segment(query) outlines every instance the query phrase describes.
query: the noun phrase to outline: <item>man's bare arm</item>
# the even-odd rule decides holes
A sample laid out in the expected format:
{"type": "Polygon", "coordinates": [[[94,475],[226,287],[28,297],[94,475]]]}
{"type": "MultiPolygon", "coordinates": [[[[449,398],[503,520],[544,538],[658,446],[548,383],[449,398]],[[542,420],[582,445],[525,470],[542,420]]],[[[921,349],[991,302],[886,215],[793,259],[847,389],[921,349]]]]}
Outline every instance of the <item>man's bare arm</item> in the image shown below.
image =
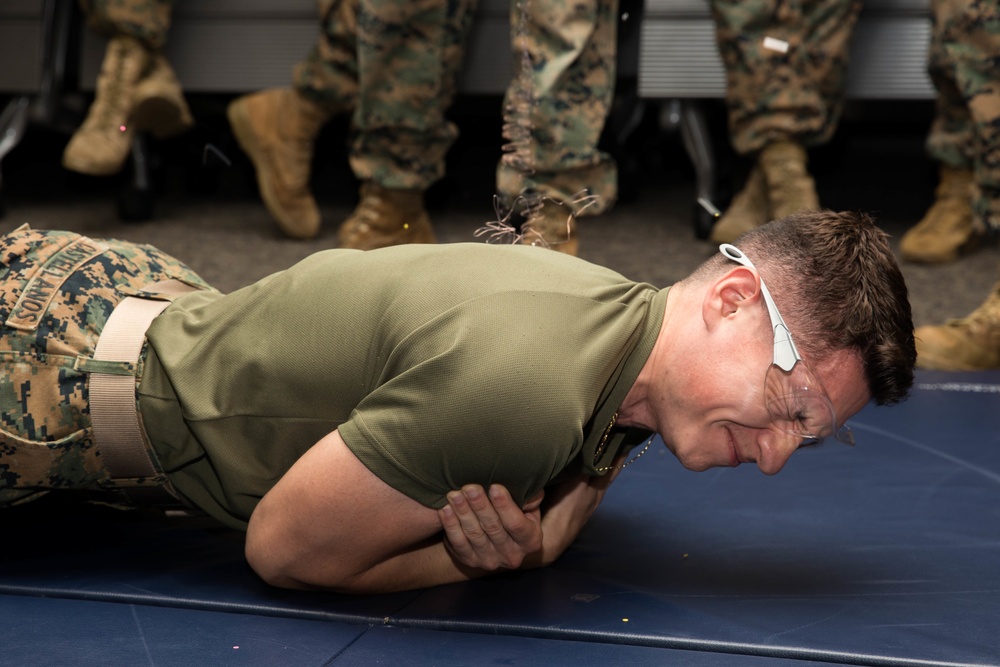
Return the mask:
{"type": "Polygon", "coordinates": [[[488,573],[459,566],[448,553],[440,539],[441,525],[435,510],[423,506],[381,481],[358,460],[335,430],[311,448],[260,501],[249,522],[245,552],[250,565],[269,584],[290,588],[315,588],[354,593],[368,593],[398,591],[464,580],[488,573]]]}
{"type": "MultiPolygon", "coordinates": [[[[539,523],[537,506],[518,508],[503,487],[499,503],[504,531],[514,530],[514,544],[507,547],[507,561],[492,556],[493,541],[505,539],[494,525],[490,545],[457,553],[453,545],[466,530],[476,539],[480,519],[469,521],[468,512],[483,512],[485,503],[492,505],[485,493],[456,514],[465,513],[465,528],[456,528],[458,517],[451,519],[451,552],[443,540],[443,522],[438,510],[427,508],[384,483],[363,465],[334,431],[311,448],[260,501],[249,522],[245,554],[252,568],[267,582],[279,587],[320,589],[353,593],[379,593],[413,589],[478,578],[504,567],[536,567],[552,563],[569,546],[600,501],[611,478],[573,480],[552,490],[550,505],[539,523]]],[[[455,492],[451,493],[451,508],[455,509],[455,492]]]]}

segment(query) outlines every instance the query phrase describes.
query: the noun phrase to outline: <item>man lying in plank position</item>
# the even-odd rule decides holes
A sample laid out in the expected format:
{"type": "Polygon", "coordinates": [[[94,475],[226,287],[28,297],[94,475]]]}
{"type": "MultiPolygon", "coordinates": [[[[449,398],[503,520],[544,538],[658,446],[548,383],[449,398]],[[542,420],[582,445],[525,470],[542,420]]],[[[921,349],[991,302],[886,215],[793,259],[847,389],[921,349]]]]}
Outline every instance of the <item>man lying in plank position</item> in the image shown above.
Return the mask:
{"type": "Polygon", "coordinates": [[[886,405],[903,399],[912,383],[915,352],[906,286],[884,235],[866,215],[811,211],[770,223],[744,236],[669,289],[656,289],[576,258],[534,247],[463,244],[324,251],[227,296],[211,289],[184,265],[151,247],[23,227],[0,239],[0,362],[0,504],[23,502],[47,493],[100,492],[119,503],[159,502],[154,493],[246,532],[246,558],[258,574],[273,585],[355,592],[404,590],[477,577],[497,569],[547,565],[565,551],[600,502],[609,481],[658,434],[683,465],[694,470],[753,462],[766,474],[775,474],[798,447],[828,438],[854,442],[845,421],[870,401],[886,405]]]}

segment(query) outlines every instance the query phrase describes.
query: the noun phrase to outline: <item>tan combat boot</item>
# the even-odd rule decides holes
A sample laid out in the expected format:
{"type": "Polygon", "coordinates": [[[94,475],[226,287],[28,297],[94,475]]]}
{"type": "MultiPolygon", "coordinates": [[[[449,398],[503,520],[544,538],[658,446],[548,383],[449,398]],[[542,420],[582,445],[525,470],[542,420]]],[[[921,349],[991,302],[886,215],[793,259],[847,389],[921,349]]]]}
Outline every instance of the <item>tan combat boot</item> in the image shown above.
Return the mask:
{"type": "Polygon", "coordinates": [[[746,183],[742,189],[734,198],[724,214],[713,226],[709,237],[715,243],[732,243],[742,234],[766,223],[770,218],[770,209],[767,194],[767,184],[759,165],[755,165],[749,174],[746,183]]]}
{"type": "Polygon", "coordinates": [[[351,216],[343,223],[338,231],[339,247],[367,250],[390,246],[417,243],[436,243],[429,217],[424,207],[423,192],[419,190],[403,190],[389,189],[371,181],[361,184],[360,201],[351,216]]]}
{"type": "Polygon", "coordinates": [[[922,368],[937,370],[977,370],[1000,369],[1000,282],[998,282],[990,295],[982,305],[965,318],[951,320],[942,325],[919,327],[915,332],[917,354],[917,365],[922,368]]]}
{"type": "Polygon", "coordinates": [[[165,139],[183,133],[192,127],[194,122],[179,82],[173,70],[162,53],[157,53],[152,56],[152,60],[148,74],[135,87],[132,123],[137,130],[149,132],[158,139],[165,139]]]}
{"type": "Polygon", "coordinates": [[[577,232],[576,217],[571,211],[552,200],[544,201],[542,206],[531,212],[521,228],[520,244],[544,247],[569,255],[578,256],[579,238],[577,232]]]}
{"type": "Polygon", "coordinates": [[[805,149],[794,142],[782,141],[767,146],[761,151],[758,162],[764,175],[771,218],[778,219],[803,210],[815,210],[819,208],[819,201],[814,180],[807,170],[807,157],[805,149]]]}
{"type": "Polygon", "coordinates": [[[935,192],[935,201],[920,222],[904,234],[900,243],[900,251],[904,259],[914,262],[933,263],[945,263],[955,261],[962,252],[974,248],[982,236],[976,225],[971,203],[974,186],[973,171],[942,165],[940,171],[940,181],[935,192]]]}
{"type": "Polygon", "coordinates": [[[131,124],[135,88],[147,71],[150,64],[151,56],[141,43],[131,37],[119,36],[109,40],[97,83],[94,100],[83,124],[71,138],[64,151],[62,163],[65,168],[84,174],[99,176],[111,175],[120,171],[130,151],[134,129],[131,124]]]}
{"type": "Polygon", "coordinates": [[[320,212],[308,186],[315,139],[332,113],[319,104],[307,99],[292,89],[272,89],[241,97],[231,102],[227,110],[227,116],[238,142],[254,164],[261,196],[268,210],[283,232],[290,237],[304,239],[315,237],[320,229],[320,212]]]}

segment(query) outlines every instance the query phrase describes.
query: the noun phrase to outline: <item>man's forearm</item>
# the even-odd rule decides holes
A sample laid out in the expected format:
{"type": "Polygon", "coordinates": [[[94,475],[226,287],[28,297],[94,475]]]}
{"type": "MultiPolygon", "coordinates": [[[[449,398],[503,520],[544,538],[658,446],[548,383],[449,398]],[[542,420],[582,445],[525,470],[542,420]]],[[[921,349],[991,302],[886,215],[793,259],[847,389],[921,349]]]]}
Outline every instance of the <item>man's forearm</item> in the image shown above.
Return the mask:
{"type": "Polygon", "coordinates": [[[438,536],[428,540],[410,549],[392,556],[364,571],[336,582],[310,581],[288,582],[288,587],[330,591],[353,594],[372,594],[398,592],[475,579],[488,575],[489,571],[462,566],[453,559],[438,536]]]}

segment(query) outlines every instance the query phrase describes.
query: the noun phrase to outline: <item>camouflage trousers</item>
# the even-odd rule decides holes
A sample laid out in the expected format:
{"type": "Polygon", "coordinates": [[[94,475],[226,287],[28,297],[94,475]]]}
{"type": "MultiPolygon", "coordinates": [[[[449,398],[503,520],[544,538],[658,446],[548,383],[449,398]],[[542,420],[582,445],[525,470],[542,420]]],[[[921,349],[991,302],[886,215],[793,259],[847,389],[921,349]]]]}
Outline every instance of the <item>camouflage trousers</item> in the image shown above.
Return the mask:
{"type": "Polygon", "coordinates": [[[935,159],[955,167],[972,169],[975,175],[976,189],[972,205],[978,218],[994,229],[1000,231],[1000,67],[1000,8],[995,0],[932,0],[933,17],[931,43],[928,56],[928,70],[937,91],[936,114],[926,143],[928,151],[935,159]]]}
{"type": "Polygon", "coordinates": [[[506,92],[504,120],[505,151],[497,167],[497,190],[503,204],[509,208],[520,194],[531,192],[567,203],[579,192],[597,196],[593,203],[581,215],[597,215],[611,207],[617,197],[617,167],[611,156],[597,147],[613,101],[616,70],[618,0],[581,0],[569,3],[546,0],[511,0],[511,47],[520,70],[506,92]]]}
{"type": "Polygon", "coordinates": [[[731,142],[738,154],[751,154],[776,141],[793,139],[806,146],[820,145],[828,141],[835,131],[843,112],[850,44],[857,19],[862,7],[862,0],[712,0],[712,11],[716,24],[717,40],[727,77],[726,99],[731,142]]]}
{"type": "Polygon", "coordinates": [[[134,37],[152,50],[162,49],[165,43],[170,25],[174,0],[79,0],[89,27],[105,37],[110,37],[122,35],[134,37]]]}
{"type": "Polygon", "coordinates": [[[425,189],[445,174],[445,155],[459,134],[457,128],[445,116],[455,96],[458,74],[462,66],[465,42],[477,0],[319,0],[321,35],[308,57],[294,68],[294,85],[300,92],[337,113],[350,113],[353,137],[349,160],[354,173],[362,180],[371,180],[392,189],[425,189]]]}
{"type": "MultiPolygon", "coordinates": [[[[52,490],[65,489],[106,492],[113,502],[128,503],[120,488],[164,484],[163,476],[112,482],[93,437],[89,405],[89,372],[110,372],[109,363],[93,359],[100,333],[116,305],[128,295],[142,296],[141,287],[170,277],[205,288],[209,287],[185,265],[152,247],[113,240],[93,240],[69,232],[37,231],[25,226],[0,238],[0,440],[0,506],[32,500],[52,490]]],[[[114,371],[142,376],[140,368],[121,368],[114,371]]]]}

